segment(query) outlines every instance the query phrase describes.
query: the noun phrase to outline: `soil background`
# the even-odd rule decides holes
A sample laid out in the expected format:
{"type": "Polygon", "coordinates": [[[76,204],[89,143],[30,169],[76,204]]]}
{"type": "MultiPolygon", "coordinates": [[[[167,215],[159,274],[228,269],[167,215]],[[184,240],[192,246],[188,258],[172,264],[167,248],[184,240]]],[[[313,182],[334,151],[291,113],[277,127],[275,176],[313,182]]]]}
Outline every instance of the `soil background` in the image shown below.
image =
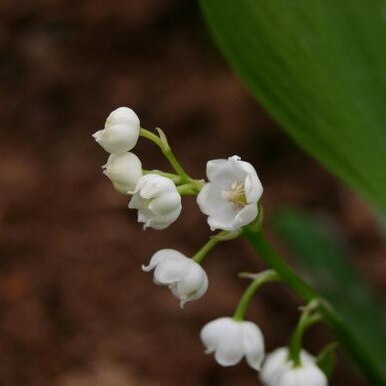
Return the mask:
{"type": "MultiPolygon", "coordinates": [[[[160,248],[171,247],[191,256],[210,236],[204,216],[198,211],[193,198],[184,199],[184,210],[179,220],[166,231],[142,230],[136,221],[136,214],[126,209],[128,198],[114,191],[100,171],[108,156],[91,138],[91,134],[102,127],[108,113],[118,106],[127,105],[137,112],[143,126],[152,130],[158,126],[165,130],[177,155],[192,176],[203,177],[207,160],[236,154],[255,165],[265,187],[264,202],[268,218],[271,209],[283,205],[293,205],[331,217],[343,228],[353,247],[353,261],[379,294],[386,294],[386,256],[369,207],[297,147],[252,99],[214,47],[195,1],[167,0],[87,0],[69,1],[52,0],[0,1],[0,120],[0,386],[231,386],[250,386],[259,384],[256,375],[244,363],[231,368],[221,368],[203,350],[199,337],[200,328],[209,320],[231,314],[245,286],[245,282],[237,278],[237,272],[264,269],[263,265],[242,239],[219,246],[204,263],[211,281],[207,296],[181,310],[167,289],[153,285],[151,275],[141,272],[141,266],[160,248]]],[[[265,333],[268,350],[284,344],[296,322],[298,301],[282,285],[264,287],[251,305],[248,318],[258,323],[265,333]]],[[[367,385],[339,352],[338,367],[331,384],[336,386],[367,385]]],[[[148,170],[167,168],[167,164],[154,146],[142,139],[135,150],[148,170]]],[[[332,338],[322,326],[306,338],[306,347],[314,353],[332,338]]]]}

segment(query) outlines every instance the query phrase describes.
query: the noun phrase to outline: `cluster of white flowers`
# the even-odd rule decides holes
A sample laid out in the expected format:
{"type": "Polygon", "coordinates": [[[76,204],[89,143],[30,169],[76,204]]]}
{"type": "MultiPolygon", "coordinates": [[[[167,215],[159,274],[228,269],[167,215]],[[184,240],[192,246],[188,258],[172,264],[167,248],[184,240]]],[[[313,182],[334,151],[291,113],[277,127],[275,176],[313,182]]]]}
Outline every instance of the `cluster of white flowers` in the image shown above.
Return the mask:
{"type": "Polygon", "coordinates": [[[128,206],[138,210],[138,221],[144,223],[144,228],[151,227],[155,229],[163,229],[167,227],[177,219],[181,211],[181,197],[177,190],[175,185],[170,179],[154,174],[143,175],[142,164],[138,156],[128,151],[135,147],[140,134],[140,120],[133,110],[127,107],[120,107],[112,112],[106,120],[104,129],[92,134],[95,139],[110,155],[106,164],[102,166],[103,172],[111,181],[117,191],[124,194],[133,194],[128,206]]]}
{"type": "MultiPolygon", "coordinates": [[[[143,229],[150,228],[161,230],[166,228],[176,221],[182,211],[181,194],[197,194],[197,203],[201,211],[206,215],[210,229],[223,231],[211,238],[209,242],[191,258],[174,249],[161,249],[152,256],[148,265],[141,268],[147,272],[154,270],[154,282],[158,285],[167,286],[175,297],[179,299],[181,308],[188,302],[202,297],[208,289],[208,276],[200,264],[203,258],[217,242],[230,239],[244,227],[259,219],[259,201],[263,192],[263,187],[253,166],[236,156],[208,161],[206,171],[208,182],[192,179],[184,171],[172,154],[164,134],[159,129],[159,137],[140,127],[140,120],[133,110],[127,107],[120,107],[112,112],[106,120],[104,129],[92,134],[96,141],[110,154],[106,163],[103,167],[103,172],[111,181],[115,189],[122,194],[132,195],[127,207],[138,210],[138,222],[143,223],[143,229]],[[159,146],[174,168],[176,174],[157,171],[143,171],[140,159],[130,151],[134,148],[140,136],[150,139],[159,146]]],[[[327,386],[327,380],[322,371],[316,366],[314,358],[303,350],[300,355],[300,365],[295,366],[291,360],[287,348],[281,348],[268,355],[262,367],[265,355],[265,346],[262,332],[256,324],[236,316],[218,318],[206,324],[201,331],[201,339],[208,353],[214,353],[215,360],[222,366],[231,366],[240,362],[244,356],[249,366],[259,372],[262,366],[261,378],[266,386],[327,386]]]]}
{"type": "MultiPolygon", "coordinates": [[[[144,228],[164,229],[173,223],[178,217],[181,211],[181,197],[173,181],[166,177],[152,173],[143,176],[141,160],[133,153],[129,152],[137,143],[140,133],[140,120],[133,110],[127,107],[120,107],[112,112],[106,120],[104,129],[92,134],[95,139],[110,155],[106,164],[102,166],[104,173],[111,181],[115,189],[121,193],[133,195],[128,207],[138,209],[138,221],[144,223],[144,228]]],[[[205,184],[197,197],[197,202],[202,212],[208,216],[208,220],[211,230],[219,229],[233,231],[252,222],[258,214],[258,203],[263,191],[262,185],[253,166],[247,162],[241,161],[239,156],[233,156],[226,159],[211,160],[207,164],[207,175],[209,182],[205,184]]]]}

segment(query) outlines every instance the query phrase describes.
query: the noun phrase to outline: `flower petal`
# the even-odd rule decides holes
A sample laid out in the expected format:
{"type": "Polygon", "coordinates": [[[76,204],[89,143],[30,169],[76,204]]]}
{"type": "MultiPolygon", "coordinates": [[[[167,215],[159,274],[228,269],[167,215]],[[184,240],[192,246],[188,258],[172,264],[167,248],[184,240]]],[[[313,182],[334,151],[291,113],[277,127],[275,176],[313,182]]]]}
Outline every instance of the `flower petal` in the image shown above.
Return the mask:
{"type": "Polygon", "coordinates": [[[110,153],[123,153],[132,149],[136,144],[138,139],[139,133],[139,128],[133,128],[126,126],[128,125],[117,124],[104,129],[101,138],[97,141],[104,149],[110,153]]]}
{"type": "Polygon", "coordinates": [[[253,203],[257,203],[261,196],[263,192],[263,188],[261,183],[255,171],[254,173],[248,174],[245,179],[244,184],[244,188],[246,199],[248,204],[253,203]]]}
{"type": "Polygon", "coordinates": [[[133,209],[142,209],[143,205],[142,200],[137,196],[139,195],[134,194],[130,200],[128,206],[128,208],[133,209]]]}
{"type": "Polygon", "coordinates": [[[92,137],[96,140],[94,141],[99,142],[102,140],[103,136],[103,130],[99,130],[93,134],[92,133],[92,137]]]}
{"type": "Polygon", "coordinates": [[[252,322],[244,321],[242,325],[244,353],[246,357],[246,360],[249,366],[258,371],[260,370],[262,361],[263,361],[265,355],[265,351],[264,338],[259,328],[252,322]]]}
{"type": "Polygon", "coordinates": [[[307,364],[312,363],[314,364],[316,360],[316,358],[308,352],[306,350],[302,349],[301,349],[300,353],[300,357],[302,364],[307,364]]]}
{"type": "Polygon", "coordinates": [[[246,172],[241,168],[238,167],[237,162],[241,158],[237,156],[233,156],[228,159],[219,159],[208,161],[206,171],[209,181],[214,183],[219,186],[223,189],[229,189],[231,185],[235,182],[243,182],[246,176],[246,172]]]}
{"type": "Polygon", "coordinates": [[[223,366],[232,366],[240,362],[244,355],[244,351],[242,345],[242,332],[241,325],[237,326],[236,325],[232,328],[228,328],[227,333],[219,344],[215,353],[215,358],[218,363],[223,366]]]}
{"type": "Polygon", "coordinates": [[[125,187],[125,194],[130,190],[134,190],[138,182],[142,175],[142,167],[141,162],[135,154],[128,152],[121,154],[110,154],[107,162],[104,166],[105,171],[104,169],[103,173],[115,184],[125,187]]]}
{"type": "Polygon", "coordinates": [[[206,353],[215,352],[215,358],[218,363],[223,366],[231,366],[237,364],[243,358],[242,335],[241,323],[234,320],[234,319],[228,317],[224,317],[215,320],[205,325],[201,331],[201,339],[207,349],[206,353]]]}
{"type": "Polygon", "coordinates": [[[289,369],[289,370],[282,372],[275,382],[275,386],[328,386],[328,381],[325,375],[316,365],[312,364],[308,364],[298,367],[289,369]]]}
{"type": "Polygon", "coordinates": [[[177,284],[177,292],[179,295],[179,297],[184,303],[188,301],[194,300],[202,296],[206,291],[208,287],[208,281],[206,273],[202,267],[197,263],[190,259],[187,263],[184,270],[183,276],[177,284]]]}
{"type": "Polygon", "coordinates": [[[260,373],[260,378],[265,385],[269,385],[274,384],[275,377],[281,374],[282,371],[287,369],[286,364],[288,364],[288,347],[281,347],[268,354],[265,360],[260,373]]]}
{"type": "Polygon", "coordinates": [[[111,126],[119,124],[124,125],[126,125],[130,127],[138,127],[138,129],[140,125],[140,121],[136,113],[131,109],[127,107],[119,107],[110,113],[106,120],[105,124],[105,128],[107,128],[111,126]]]}
{"type": "Polygon", "coordinates": [[[201,211],[202,212],[207,215],[210,215],[216,212],[220,211],[224,208],[229,207],[229,203],[224,200],[221,195],[221,188],[217,185],[210,183],[206,183],[199,193],[197,197],[197,203],[201,211]]]}
{"type": "Polygon", "coordinates": [[[177,206],[181,205],[181,196],[176,192],[173,191],[169,193],[162,194],[151,201],[148,206],[149,210],[153,212],[158,215],[164,215],[169,213],[174,210],[177,206]]]}
{"type": "Polygon", "coordinates": [[[239,229],[240,228],[236,226],[238,225],[234,225],[235,221],[235,216],[238,214],[231,207],[227,207],[223,211],[212,216],[209,216],[207,220],[211,230],[213,231],[217,229],[232,231],[239,229]]]}
{"type": "Polygon", "coordinates": [[[185,263],[186,256],[179,252],[173,249],[163,249],[156,252],[152,257],[148,266],[142,266],[142,269],[147,272],[155,268],[154,277],[155,281],[159,284],[169,284],[178,280],[181,275],[181,269],[185,263]]]}
{"type": "Polygon", "coordinates": [[[156,215],[148,210],[150,219],[149,222],[149,226],[150,226],[154,229],[161,230],[166,228],[172,223],[177,220],[181,212],[182,208],[181,203],[179,206],[175,208],[175,210],[171,212],[164,215],[156,215]]]}
{"type": "Polygon", "coordinates": [[[256,204],[248,204],[237,213],[234,219],[233,226],[234,230],[236,230],[246,225],[251,223],[257,216],[258,212],[258,208],[256,204]]]}
{"type": "Polygon", "coordinates": [[[227,334],[228,327],[234,323],[233,319],[229,317],[222,317],[209,322],[202,328],[200,334],[200,338],[202,342],[206,348],[206,353],[210,353],[215,351],[217,347],[223,336],[227,334]]]}
{"type": "Polygon", "coordinates": [[[165,259],[156,266],[154,273],[154,280],[156,284],[160,284],[167,285],[176,282],[180,281],[183,275],[186,264],[185,257],[181,254],[184,257],[172,257],[165,259]]]}

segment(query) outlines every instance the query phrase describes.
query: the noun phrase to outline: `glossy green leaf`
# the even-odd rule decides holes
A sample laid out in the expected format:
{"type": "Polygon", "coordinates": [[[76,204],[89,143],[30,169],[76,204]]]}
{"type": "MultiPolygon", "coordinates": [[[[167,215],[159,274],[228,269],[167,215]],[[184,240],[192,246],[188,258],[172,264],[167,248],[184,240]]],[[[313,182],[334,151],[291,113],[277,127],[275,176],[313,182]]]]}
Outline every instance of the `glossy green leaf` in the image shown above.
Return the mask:
{"type": "Polygon", "coordinates": [[[344,322],[346,326],[356,338],[367,349],[367,353],[386,373],[386,321],[382,312],[379,301],[364,283],[360,275],[347,258],[348,248],[344,239],[337,228],[330,223],[326,223],[315,217],[293,210],[289,210],[276,214],[273,218],[273,223],[276,233],[286,242],[296,259],[297,270],[314,289],[327,299],[344,322]]]}
{"type": "Polygon", "coordinates": [[[201,5],[209,25],[222,51],[257,99],[288,133],[306,150],[347,183],[357,190],[380,209],[386,213],[386,4],[383,0],[364,1],[360,0],[201,0],[201,5]]]}

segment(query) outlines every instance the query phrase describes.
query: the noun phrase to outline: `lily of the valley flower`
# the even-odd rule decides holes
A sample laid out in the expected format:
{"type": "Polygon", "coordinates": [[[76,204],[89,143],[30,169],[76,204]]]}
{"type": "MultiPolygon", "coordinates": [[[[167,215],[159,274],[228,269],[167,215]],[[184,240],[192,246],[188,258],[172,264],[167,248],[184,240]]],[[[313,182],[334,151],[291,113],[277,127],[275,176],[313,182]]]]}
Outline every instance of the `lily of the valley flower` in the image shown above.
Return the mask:
{"type": "Polygon", "coordinates": [[[298,367],[294,367],[284,372],[278,377],[276,381],[272,386],[327,386],[328,382],[327,378],[320,368],[314,364],[308,363],[298,367]]]}
{"type": "Polygon", "coordinates": [[[198,299],[207,291],[208,285],[208,281],[207,274],[200,265],[193,260],[187,257],[178,251],[173,249],[162,249],[155,253],[152,257],[148,266],[141,266],[144,271],[148,272],[154,269],[154,282],[159,285],[164,285],[168,286],[174,296],[180,300],[180,305],[182,309],[186,302],[198,299]]]}
{"type": "Polygon", "coordinates": [[[211,230],[220,229],[234,231],[252,222],[257,216],[258,212],[258,208],[257,204],[263,192],[263,188],[261,183],[254,168],[250,163],[243,161],[237,156],[233,156],[226,159],[221,159],[213,160],[208,162],[206,171],[209,182],[202,189],[198,195],[197,202],[202,212],[208,216],[208,223],[211,230]]]}
{"type": "Polygon", "coordinates": [[[277,349],[268,355],[265,360],[260,375],[262,382],[267,386],[328,386],[328,381],[325,375],[318,367],[315,363],[315,358],[305,350],[301,350],[300,355],[300,364],[295,367],[289,356],[289,351],[287,347],[283,347],[277,349]]]}
{"type": "Polygon", "coordinates": [[[165,177],[153,174],[147,174],[140,178],[133,193],[133,197],[129,203],[129,208],[133,208],[138,210],[138,222],[144,223],[144,230],[148,227],[160,230],[166,228],[178,218],[182,208],[181,201],[181,197],[172,181],[165,177]]]}
{"type": "Polygon", "coordinates": [[[96,132],[92,135],[98,143],[109,153],[123,153],[132,149],[136,144],[139,137],[140,127],[140,122],[138,117],[134,111],[127,107],[119,107],[110,114],[106,120],[104,129],[96,132]]]}
{"type": "Polygon", "coordinates": [[[129,192],[134,190],[138,181],[142,175],[142,167],[141,162],[135,154],[128,152],[121,154],[111,154],[108,159],[106,164],[102,168],[104,169],[103,173],[111,180],[115,189],[124,194],[128,194],[129,192]]]}
{"type": "Polygon", "coordinates": [[[206,353],[214,353],[215,359],[221,366],[232,366],[240,362],[244,356],[249,366],[258,371],[264,358],[265,347],[264,349],[264,338],[258,326],[252,322],[246,321],[237,321],[229,317],[221,317],[208,323],[202,328],[200,336],[202,341],[206,348],[206,353]]]}

